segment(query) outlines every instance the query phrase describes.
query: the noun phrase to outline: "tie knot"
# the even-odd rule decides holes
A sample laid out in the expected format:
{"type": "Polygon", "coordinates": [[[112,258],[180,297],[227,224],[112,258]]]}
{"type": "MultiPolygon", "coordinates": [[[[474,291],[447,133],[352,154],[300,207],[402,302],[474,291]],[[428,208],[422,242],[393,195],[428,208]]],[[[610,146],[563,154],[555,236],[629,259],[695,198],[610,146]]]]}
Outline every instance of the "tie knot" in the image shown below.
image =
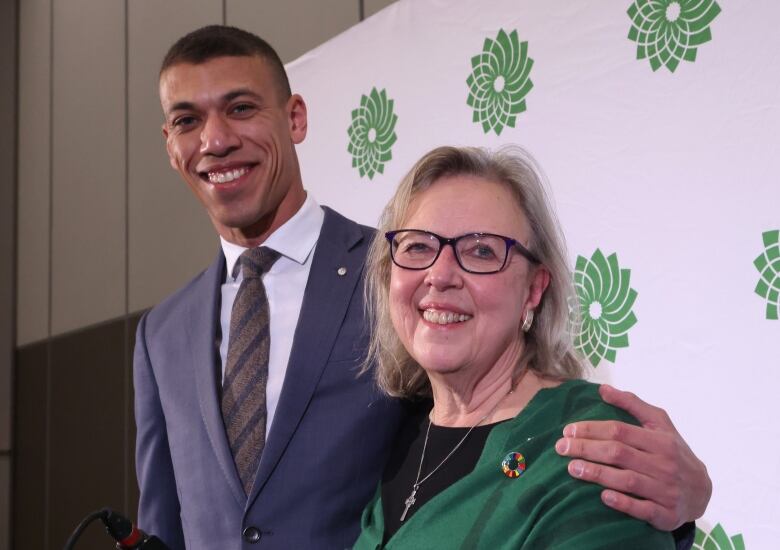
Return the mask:
{"type": "Polygon", "coordinates": [[[272,266],[280,256],[280,253],[267,247],[256,247],[247,250],[241,254],[238,263],[241,267],[244,279],[261,277],[265,273],[270,270],[272,266]]]}

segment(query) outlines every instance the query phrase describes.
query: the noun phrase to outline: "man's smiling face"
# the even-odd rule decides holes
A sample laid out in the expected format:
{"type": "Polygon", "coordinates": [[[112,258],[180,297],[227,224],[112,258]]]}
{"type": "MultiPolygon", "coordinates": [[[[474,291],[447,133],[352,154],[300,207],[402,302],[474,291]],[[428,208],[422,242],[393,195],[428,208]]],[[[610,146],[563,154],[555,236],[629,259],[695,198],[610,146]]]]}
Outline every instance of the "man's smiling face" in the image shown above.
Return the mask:
{"type": "Polygon", "coordinates": [[[219,57],[198,64],[180,63],[167,68],[160,76],[160,97],[165,117],[163,132],[171,165],[182,177],[205,207],[219,234],[229,241],[246,246],[257,245],[296,212],[305,199],[294,145],[304,140],[306,133],[306,107],[301,97],[295,94],[285,99],[267,62],[259,56],[219,57]]]}

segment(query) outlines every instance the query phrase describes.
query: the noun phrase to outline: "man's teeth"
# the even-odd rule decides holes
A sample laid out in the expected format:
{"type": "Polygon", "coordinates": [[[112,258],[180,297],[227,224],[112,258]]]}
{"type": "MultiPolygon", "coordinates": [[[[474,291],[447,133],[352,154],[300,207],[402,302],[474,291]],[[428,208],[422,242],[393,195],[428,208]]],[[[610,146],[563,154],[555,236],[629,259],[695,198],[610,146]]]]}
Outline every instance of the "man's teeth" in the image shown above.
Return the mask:
{"type": "Polygon", "coordinates": [[[426,321],[442,325],[467,321],[473,317],[465,314],[461,314],[450,312],[440,312],[433,310],[423,310],[423,316],[426,321]]]}
{"type": "Polygon", "coordinates": [[[208,178],[211,183],[227,183],[233,181],[248,172],[248,168],[244,167],[240,168],[226,171],[214,172],[208,172],[208,178]]]}

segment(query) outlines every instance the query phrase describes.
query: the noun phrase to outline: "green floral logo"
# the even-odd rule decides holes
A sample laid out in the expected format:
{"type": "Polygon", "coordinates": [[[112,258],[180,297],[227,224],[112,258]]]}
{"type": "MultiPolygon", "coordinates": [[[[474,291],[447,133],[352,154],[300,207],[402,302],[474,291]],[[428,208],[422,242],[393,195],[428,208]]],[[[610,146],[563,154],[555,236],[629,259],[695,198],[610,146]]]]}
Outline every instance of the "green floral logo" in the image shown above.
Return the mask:
{"type": "Polygon", "coordinates": [[[681,60],[695,62],[697,47],[711,40],[710,24],[721,10],[715,0],[635,0],[627,12],[633,23],[627,38],[637,43],[637,59],[649,59],[653,71],[664,65],[670,72],[674,72],[681,60]]]}
{"type": "Polygon", "coordinates": [[[765,249],[754,261],[754,265],[761,275],[755,289],[756,294],[767,300],[766,311],[766,319],[778,320],[780,311],[780,230],[763,232],[763,241],[765,249]]]}
{"type": "Polygon", "coordinates": [[[696,550],[745,550],[744,540],[741,533],[729,538],[722,526],[719,523],[708,533],[702,530],[698,526],[696,529],[694,543],[692,548],[696,550]]]}
{"type": "Polygon", "coordinates": [[[393,158],[391,150],[397,138],[394,130],[398,117],[393,112],[394,101],[388,98],[385,90],[378,92],[376,88],[372,88],[370,94],[361,96],[360,106],[351,113],[352,121],[348,131],[349,140],[348,151],[352,156],[352,166],[358,169],[360,177],[367,175],[370,180],[377,172],[383,173],[385,163],[393,158]]]}
{"type": "Polygon", "coordinates": [[[491,129],[499,136],[505,126],[514,128],[517,115],[526,110],[525,98],[534,85],[528,76],[534,61],[527,54],[528,42],[519,42],[517,31],[512,31],[509,35],[501,28],[495,40],[485,39],[483,51],[471,59],[472,71],[467,80],[469,91],[467,103],[473,110],[473,122],[480,123],[486,135],[491,129]]]}
{"type": "Polygon", "coordinates": [[[597,248],[589,260],[579,255],[576,262],[574,278],[579,305],[579,324],[574,331],[575,347],[583,353],[594,367],[598,366],[602,359],[615,363],[617,349],[629,346],[628,331],[637,321],[632,309],[638,293],[630,287],[630,269],[620,269],[616,253],[607,257],[597,248]]]}

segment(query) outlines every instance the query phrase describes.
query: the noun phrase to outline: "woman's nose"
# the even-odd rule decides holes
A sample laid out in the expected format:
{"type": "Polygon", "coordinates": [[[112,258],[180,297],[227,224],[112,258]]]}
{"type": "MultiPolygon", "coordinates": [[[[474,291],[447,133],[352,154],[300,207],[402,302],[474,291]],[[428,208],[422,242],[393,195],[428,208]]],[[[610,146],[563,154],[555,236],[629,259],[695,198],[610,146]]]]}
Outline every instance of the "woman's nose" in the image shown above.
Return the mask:
{"type": "Polygon", "coordinates": [[[440,290],[452,287],[458,287],[462,285],[462,275],[463,271],[456,258],[454,248],[449,245],[445,245],[434,263],[428,268],[425,280],[426,283],[440,290]]]}

